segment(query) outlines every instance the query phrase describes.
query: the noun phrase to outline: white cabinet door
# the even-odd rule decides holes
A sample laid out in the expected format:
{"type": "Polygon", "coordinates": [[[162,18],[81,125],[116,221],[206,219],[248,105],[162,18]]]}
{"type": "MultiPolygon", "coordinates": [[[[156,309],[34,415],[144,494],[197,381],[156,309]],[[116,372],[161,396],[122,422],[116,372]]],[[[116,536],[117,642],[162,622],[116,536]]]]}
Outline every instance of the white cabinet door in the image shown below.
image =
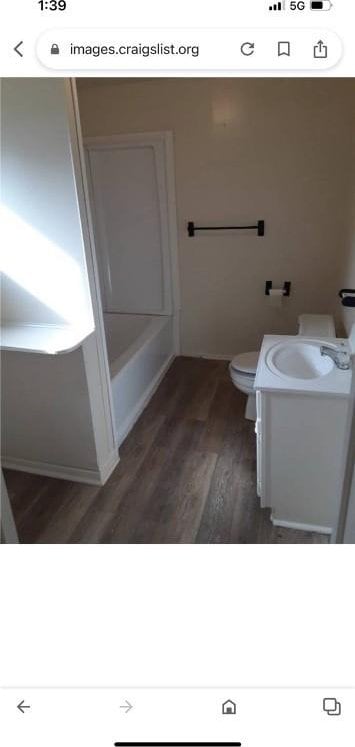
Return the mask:
{"type": "MultiPolygon", "coordinates": [[[[333,540],[342,543],[355,544],[355,469],[354,465],[355,459],[355,374],[353,373],[352,390],[349,411],[349,428],[347,441],[348,443],[344,475],[344,482],[342,495],[342,499],[336,536],[333,536],[333,540]]],[[[355,371],[355,354],[352,358],[353,372],[355,371]]],[[[354,326],[353,338],[355,336],[355,324],[354,326]]],[[[351,343],[355,346],[355,340],[351,343]]]]}

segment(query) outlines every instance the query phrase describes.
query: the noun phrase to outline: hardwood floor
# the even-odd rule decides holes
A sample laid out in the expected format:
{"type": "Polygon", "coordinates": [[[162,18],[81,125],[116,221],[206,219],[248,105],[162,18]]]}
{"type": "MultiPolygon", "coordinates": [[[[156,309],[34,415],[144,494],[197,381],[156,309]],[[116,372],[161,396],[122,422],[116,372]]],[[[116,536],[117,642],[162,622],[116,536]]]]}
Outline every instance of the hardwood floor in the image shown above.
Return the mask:
{"type": "Polygon", "coordinates": [[[102,488],[6,470],[5,475],[21,542],[28,543],[327,543],[327,538],[321,535],[272,527],[268,510],[260,509],[255,487],[256,475],[254,424],[244,419],[245,397],[231,385],[226,362],[180,357],[175,360],[149,405],[120,449],[121,462],[102,488]]]}

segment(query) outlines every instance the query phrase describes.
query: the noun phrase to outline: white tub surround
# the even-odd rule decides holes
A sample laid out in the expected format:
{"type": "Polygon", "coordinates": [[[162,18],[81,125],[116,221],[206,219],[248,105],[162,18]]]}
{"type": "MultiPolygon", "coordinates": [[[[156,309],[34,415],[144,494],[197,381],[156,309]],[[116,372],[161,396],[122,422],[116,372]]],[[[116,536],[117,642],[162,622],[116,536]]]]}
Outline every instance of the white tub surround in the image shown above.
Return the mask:
{"type": "Polygon", "coordinates": [[[257,398],[257,470],[258,492],[263,507],[271,507],[272,520],[275,525],[333,534],[336,528],[342,491],[348,417],[349,413],[352,371],[338,369],[330,358],[321,356],[319,347],[323,344],[338,346],[342,341],[336,338],[330,340],[283,336],[266,336],[262,345],[255,383],[257,398]],[[294,365],[295,376],[290,375],[294,365]]]}
{"type": "Polygon", "coordinates": [[[137,133],[86,140],[88,174],[93,216],[100,284],[110,371],[115,427],[118,444],[122,442],[145,407],[179,349],[179,299],[177,257],[177,240],[172,133],[137,133]]]}
{"type": "Polygon", "coordinates": [[[117,439],[119,444],[123,441],[148,403],[175,356],[173,322],[173,317],[127,314],[109,314],[104,315],[112,388],[117,439]]]}
{"type": "Polygon", "coordinates": [[[177,314],[180,308],[177,249],[177,235],[173,137],[171,132],[146,132],[85,139],[87,167],[92,207],[103,308],[107,312],[136,314],[165,315],[177,314]]]}

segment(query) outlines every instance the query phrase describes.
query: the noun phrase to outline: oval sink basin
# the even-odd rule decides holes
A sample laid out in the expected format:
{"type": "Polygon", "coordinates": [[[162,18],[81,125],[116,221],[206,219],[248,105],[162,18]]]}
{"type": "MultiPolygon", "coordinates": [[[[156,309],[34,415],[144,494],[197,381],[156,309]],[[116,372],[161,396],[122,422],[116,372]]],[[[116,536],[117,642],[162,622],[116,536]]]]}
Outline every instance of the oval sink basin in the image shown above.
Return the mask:
{"type": "Polygon", "coordinates": [[[307,380],[319,378],[328,374],[334,368],[334,363],[329,357],[321,355],[320,350],[321,343],[317,344],[304,342],[292,342],[278,343],[268,351],[265,361],[270,370],[280,376],[291,378],[307,380]]]}

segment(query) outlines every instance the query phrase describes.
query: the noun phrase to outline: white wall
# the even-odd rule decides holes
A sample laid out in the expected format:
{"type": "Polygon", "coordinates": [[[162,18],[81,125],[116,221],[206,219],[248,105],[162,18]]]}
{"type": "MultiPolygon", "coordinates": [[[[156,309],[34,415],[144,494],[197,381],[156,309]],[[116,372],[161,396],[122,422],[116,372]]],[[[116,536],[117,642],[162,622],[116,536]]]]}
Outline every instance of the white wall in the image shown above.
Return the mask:
{"type": "MultiPolygon", "coordinates": [[[[355,356],[355,308],[342,307],[342,318],[346,333],[349,337],[353,353],[355,356]]],[[[348,264],[342,277],[342,287],[350,289],[355,289],[355,232],[354,235],[354,242],[352,246],[352,250],[347,259],[348,264]]]]}
{"type": "MultiPolygon", "coordinates": [[[[344,288],[355,289],[355,186],[354,187],[351,203],[350,214],[350,218],[348,221],[348,232],[346,245],[343,254],[343,259],[341,267],[340,286],[344,288]]],[[[354,327],[354,341],[353,345],[355,354],[355,308],[349,308],[341,306],[342,320],[347,333],[349,336],[354,327]]],[[[353,162],[355,167],[355,150],[353,156],[353,162]]],[[[354,184],[355,185],[355,177],[354,184]]]]}
{"type": "Polygon", "coordinates": [[[17,460],[25,459],[29,461],[63,465],[95,470],[97,466],[97,461],[86,376],[82,351],[81,348],[71,353],[60,355],[45,355],[11,352],[3,354],[2,372],[3,394],[2,419],[4,429],[2,448],[5,459],[17,460]]]}
{"type": "MultiPolygon", "coordinates": [[[[91,262],[89,233],[79,155],[78,130],[69,82],[58,79],[13,79],[5,81],[3,103],[6,113],[4,120],[4,197],[6,206],[26,224],[22,229],[23,244],[18,247],[17,221],[12,222],[9,237],[15,251],[19,250],[18,262],[26,271],[16,283],[6,275],[4,282],[4,314],[7,318],[36,323],[76,322],[76,318],[66,318],[67,313],[77,309],[87,321],[92,315],[87,264],[91,262]],[[42,281],[38,286],[30,284],[39,274],[42,281]],[[44,242],[42,257],[38,254],[38,245],[44,242]],[[32,241],[34,231],[38,234],[38,241],[32,241]],[[43,304],[42,290],[48,294],[43,304]]],[[[98,481],[110,462],[118,458],[110,417],[105,366],[102,362],[101,338],[94,331],[78,350],[57,356],[14,352],[2,353],[3,436],[2,447],[5,465],[41,472],[98,481]]]]}
{"type": "Polygon", "coordinates": [[[334,311],[339,284],[339,256],[346,240],[350,170],[349,150],[353,105],[352,81],[348,80],[242,79],[82,80],[79,84],[79,99],[84,135],[89,136],[172,129],[175,140],[177,198],[182,306],[182,348],[184,353],[230,355],[259,346],[264,333],[296,333],[298,313],[320,313],[334,311]],[[266,222],[266,235],[263,240],[250,233],[206,234],[189,240],[185,225],[189,219],[201,224],[247,223],[263,218],[266,222]],[[277,287],[287,280],[292,281],[292,294],[281,310],[274,309],[264,294],[265,281],[271,279],[277,287]]]}
{"type": "Polygon", "coordinates": [[[90,326],[92,311],[86,271],[85,253],[78,211],[77,196],[73,173],[68,114],[66,103],[66,83],[62,80],[38,79],[9,79],[2,81],[2,198],[4,209],[2,224],[7,230],[3,261],[2,318],[39,323],[70,323],[90,326]]]}

